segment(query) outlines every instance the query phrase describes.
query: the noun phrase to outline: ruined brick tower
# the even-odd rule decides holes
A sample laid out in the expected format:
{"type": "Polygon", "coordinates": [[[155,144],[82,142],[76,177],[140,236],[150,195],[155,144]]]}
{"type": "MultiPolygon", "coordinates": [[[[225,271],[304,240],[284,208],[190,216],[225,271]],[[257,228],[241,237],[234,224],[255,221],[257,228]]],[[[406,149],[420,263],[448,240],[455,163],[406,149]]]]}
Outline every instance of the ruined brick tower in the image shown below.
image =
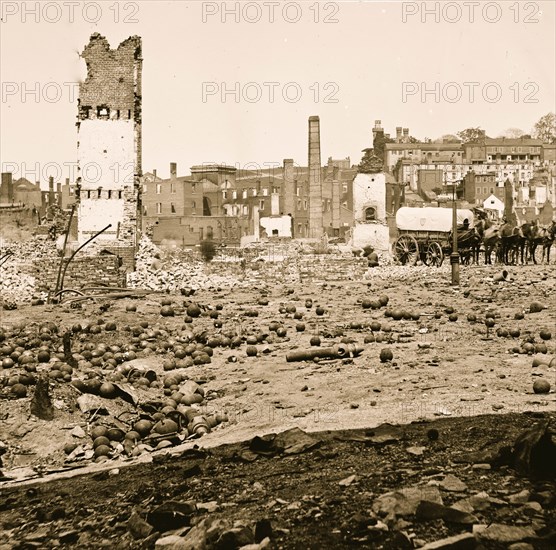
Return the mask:
{"type": "Polygon", "coordinates": [[[142,71],[141,38],[137,36],[129,37],[113,51],[105,37],[95,32],[81,55],[87,66],[87,79],[80,84],[78,106],[78,177],[77,182],[80,187],[78,209],[78,239],[81,244],[110,223],[110,228],[95,239],[91,245],[95,250],[100,245],[120,255],[126,267],[133,267],[135,250],[138,243],[141,211],[139,179],[142,174],[141,165],[141,75],[142,71]]]}
{"type": "Polygon", "coordinates": [[[320,120],[318,116],[310,116],[309,121],[308,151],[309,187],[309,238],[322,238],[323,230],[322,185],[321,178],[321,163],[320,140],[320,120]]]}

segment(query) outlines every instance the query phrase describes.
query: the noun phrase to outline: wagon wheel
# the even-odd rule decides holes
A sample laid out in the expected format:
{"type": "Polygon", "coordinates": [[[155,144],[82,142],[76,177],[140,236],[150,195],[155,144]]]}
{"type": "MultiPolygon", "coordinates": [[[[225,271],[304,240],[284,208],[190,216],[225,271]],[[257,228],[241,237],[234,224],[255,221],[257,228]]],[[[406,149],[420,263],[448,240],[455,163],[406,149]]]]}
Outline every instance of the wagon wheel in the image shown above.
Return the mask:
{"type": "Polygon", "coordinates": [[[401,235],[396,241],[394,245],[394,255],[402,265],[415,265],[419,257],[419,247],[415,238],[409,235],[401,235]]]}
{"type": "Polygon", "coordinates": [[[426,266],[433,266],[440,267],[443,262],[444,256],[442,248],[438,242],[431,242],[428,246],[426,251],[425,262],[426,266]]]}

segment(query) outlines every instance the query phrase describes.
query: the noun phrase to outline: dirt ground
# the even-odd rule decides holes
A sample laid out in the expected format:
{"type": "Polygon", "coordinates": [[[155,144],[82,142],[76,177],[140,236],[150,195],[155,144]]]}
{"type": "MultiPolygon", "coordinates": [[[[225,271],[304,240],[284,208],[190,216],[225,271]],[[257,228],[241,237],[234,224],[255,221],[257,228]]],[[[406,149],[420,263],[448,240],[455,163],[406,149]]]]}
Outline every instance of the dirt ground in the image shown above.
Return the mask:
{"type": "MultiPolygon", "coordinates": [[[[167,399],[162,387],[135,387],[139,406],[120,399],[104,399],[107,414],[81,413],[76,403],[81,393],[66,380],[50,378],[54,420],[41,420],[30,414],[33,385],[21,399],[12,395],[14,377],[26,371],[18,364],[2,370],[0,438],[5,447],[2,472],[9,479],[0,485],[3,496],[13,494],[14,508],[3,506],[2,528],[12,542],[6,548],[49,547],[62,530],[78,529],[79,537],[67,535],[67,543],[81,547],[141,547],[122,527],[134,506],[183,494],[200,502],[216,500],[221,512],[223,502],[232,501],[233,518],[271,517],[284,529],[271,537],[271,543],[284,548],[349,547],[356,544],[375,547],[350,522],[378,494],[448,470],[469,475],[470,485],[481,478],[480,470],[451,466],[452,454],[486,441],[506,440],[537,417],[556,412],[554,387],[556,383],[555,345],[556,333],[556,283],[554,266],[511,266],[507,281],[493,282],[501,267],[462,266],[460,287],[450,287],[449,265],[438,269],[419,267],[378,268],[362,281],[304,282],[301,286],[269,282],[256,289],[219,289],[198,291],[192,296],[152,294],[145,297],[85,302],[80,310],[66,304],[29,306],[1,312],[6,343],[38,330],[42,323],[53,320],[59,331],[46,341],[52,352],[62,352],[61,334],[75,325],[102,322],[99,334],[78,332],[71,337],[74,354],[100,343],[138,349],[132,366],[156,371],[159,380],[175,372],[202,385],[206,399],[199,407],[203,414],[226,413],[228,418],[200,439],[172,441],[180,445],[139,456],[134,462],[150,462],[121,470],[119,476],[97,473],[68,482],[56,478],[61,470],[106,471],[134,463],[119,451],[113,460],[91,458],[91,429],[98,425],[131,429],[143,402],[167,399]],[[283,472],[271,459],[247,463],[226,462],[227,451],[215,448],[292,428],[311,433],[373,428],[381,424],[401,425],[438,419],[450,435],[431,457],[407,455],[404,448],[423,440],[423,425],[410,426],[392,447],[374,449],[369,457],[366,443],[324,441],[318,450],[282,460],[288,463],[283,472]],[[164,372],[177,337],[191,338],[205,332],[207,336],[236,334],[243,342],[236,348],[216,346],[210,363],[164,372]],[[314,348],[309,340],[318,334],[321,348],[352,342],[364,348],[358,357],[287,363],[287,353],[314,348]],[[31,540],[20,522],[62,500],[82,511],[48,523],[48,534],[31,540]],[[193,460],[201,464],[201,473],[181,487],[166,460],[194,448],[214,450],[193,460]],[[127,328],[137,327],[141,321],[148,321],[148,330],[163,331],[150,339],[156,349],[146,354],[127,328]],[[316,494],[339,502],[317,513],[301,513],[311,500],[301,498],[316,494]],[[263,476],[271,461],[272,490],[252,494],[252,484],[263,476]],[[192,301],[204,308],[202,315],[184,324],[185,307],[192,301]],[[337,482],[352,472],[364,472],[358,481],[338,491],[337,482]],[[162,298],[171,298],[176,316],[163,318],[160,314],[162,298]],[[550,393],[533,393],[533,383],[542,377],[552,386],[550,393]],[[247,356],[248,336],[258,336],[257,356],[247,356]],[[388,296],[388,305],[375,309],[363,301],[388,296]],[[80,446],[85,452],[68,462],[68,448],[80,446]],[[382,362],[379,357],[384,348],[391,349],[393,360],[382,362]],[[287,331],[280,337],[270,325],[275,321],[287,331]],[[267,504],[278,497],[288,503],[278,504],[279,512],[267,504]],[[379,460],[379,482],[373,472],[374,459],[379,460]],[[458,429],[474,434],[474,438],[458,437],[458,429]],[[504,335],[500,330],[519,330],[519,336],[504,335]],[[108,322],[116,323],[116,331],[104,331],[108,322]],[[532,302],[540,302],[542,311],[531,311],[532,302]],[[101,514],[103,504],[111,507],[110,514],[101,514]],[[485,318],[494,319],[487,333],[485,318]],[[131,303],[137,306],[137,312],[125,310],[131,303]],[[26,499],[24,491],[39,491],[26,499]],[[40,489],[31,489],[40,476],[40,489]],[[114,491],[125,495],[115,502],[114,491]],[[326,311],[317,316],[318,305],[326,311]]],[[[461,531],[437,526],[423,529],[413,522],[413,537],[424,543],[461,531]]],[[[72,378],[108,378],[114,367],[102,364],[73,369],[72,378]]],[[[499,488],[502,476],[509,492],[507,473],[489,473],[476,490],[499,488]]],[[[379,535],[376,547],[412,548],[390,538],[401,529],[390,530],[388,536],[379,535]]],[[[52,373],[53,361],[38,364],[35,375],[52,373]]],[[[176,469],[185,468],[191,459],[177,458],[176,469]]],[[[153,536],[140,543],[153,548],[153,536]]]]}

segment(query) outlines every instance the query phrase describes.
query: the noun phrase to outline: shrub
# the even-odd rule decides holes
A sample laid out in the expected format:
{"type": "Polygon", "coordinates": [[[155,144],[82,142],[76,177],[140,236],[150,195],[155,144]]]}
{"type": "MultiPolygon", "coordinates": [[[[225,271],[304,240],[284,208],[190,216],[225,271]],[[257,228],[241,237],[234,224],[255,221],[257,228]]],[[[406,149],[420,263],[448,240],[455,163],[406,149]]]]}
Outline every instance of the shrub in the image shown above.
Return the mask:
{"type": "Polygon", "coordinates": [[[214,258],[216,254],[216,247],[215,243],[211,240],[203,240],[200,245],[200,251],[201,255],[206,262],[210,262],[214,258]]]}

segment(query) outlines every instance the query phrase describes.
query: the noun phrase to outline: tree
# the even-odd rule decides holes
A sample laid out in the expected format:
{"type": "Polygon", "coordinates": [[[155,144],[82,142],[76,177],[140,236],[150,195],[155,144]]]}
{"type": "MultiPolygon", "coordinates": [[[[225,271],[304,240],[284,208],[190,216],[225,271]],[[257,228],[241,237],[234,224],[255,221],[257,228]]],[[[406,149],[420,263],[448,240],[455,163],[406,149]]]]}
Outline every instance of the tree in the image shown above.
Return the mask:
{"type": "Polygon", "coordinates": [[[486,137],[485,131],[479,127],[474,128],[468,128],[461,131],[457,132],[457,136],[463,143],[476,142],[483,142],[486,137]]]}
{"type": "Polygon", "coordinates": [[[532,134],[534,138],[539,139],[543,141],[543,143],[552,144],[556,143],[556,113],[550,112],[539,119],[535,125],[532,134]]]}
{"type": "Polygon", "coordinates": [[[461,143],[460,137],[459,139],[458,136],[451,134],[447,134],[435,140],[434,139],[434,143],[461,143]]]}
{"type": "Polygon", "coordinates": [[[507,129],[499,136],[497,137],[503,138],[514,139],[518,139],[525,136],[526,135],[524,131],[518,128],[516,128],[512,127],[507,129]]]}
{"type": "Polygon", "coordinates": [[[200,251],[201,255],[206,262],[210,262],[214,258],[216,254],[216,247],[215,243],[211,240],[203,240],[200,244],[200,251]]]}

